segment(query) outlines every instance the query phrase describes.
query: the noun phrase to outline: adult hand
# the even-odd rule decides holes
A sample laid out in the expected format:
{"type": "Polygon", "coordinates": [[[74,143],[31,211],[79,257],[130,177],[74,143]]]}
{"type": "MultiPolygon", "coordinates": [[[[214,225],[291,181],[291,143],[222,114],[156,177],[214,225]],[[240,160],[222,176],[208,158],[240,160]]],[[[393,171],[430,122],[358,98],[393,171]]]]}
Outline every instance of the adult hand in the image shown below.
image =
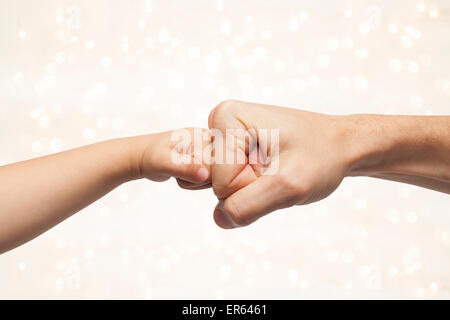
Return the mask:
{"type": "Polygon", "coordinates": [[[218,129],[226,141],[237,140],[236,144],[220,143],[213,131],[214,152],[223,151],[245,161],[232,163],[212,161],[211,170],[212,187],[219,200],[214,213],[215,222],[224,229],[247,225],[275,210],[292,206],[311,203],[325,198],[335,190],[345,176],[367,176],[412,184],[450,194],[450,116],[418,116],[354,115],[344,116],[328,115],[286,108],[235,101],[225,101],[218,105],[209,116],[209,129],[218,129]],[[274,145],[265,139],[271,129],[279,129],[279,143],[274,145]],[[247,137],[237,133],[228,129],[239,129],[248,133],[247,137]],[[265,169],[272,174],[262,174],[265,169]]]}
{"type": "MultiPolygon", "coordinates": [[[[295,205],[314,202],[326,197],[336,189],[346,174],[351,162],[347,152],[349,148],[344,117],[332,116],[286,108],[235,101],[225,101],[218,105],[209,116],[209,129],[218,129],[226,139],[237,139],[232,151],[224,145],[224,150],[245,159],[244,163],[213,163],[211,169],[213,190],[220,201],[213,214],[216,222],[221,228],[231,228],[247,225],[275,210],[295,205]],[[266,130],[267,136],[271,137],[271,129],[279,129],[279,139],[278,150],[275,150],[271,142],[267,141],[267,155],[268,163],[261,158],[262,130],[266,130]],[[228,129],[242,129],[250,133],[258,143],[251,143],[247,135],[247,142],[242,135],[236,135],[228,129]],[[267,169],[270,174],[262,174],[262,169],[267,169]],[[252,164],[251,158],[259,160],[252,164]]],[[[214,145],[215,152],[223,146],[214,145]]]]}
{"type": "Polygon", "coordinates": [[[278,209],[315,202],[326,197],[334,191],[345,176],[366,176],[407,183],[450,194],[450,116],[396,116],[359,114],[344,116],[328,115],[287,108],[235,101],[224,101],[211,111],[209,121],[213,144],[213,159],[210,177],[204,183],[188,182],[178,179],[180,186],[187,189],[198,189],[209,187],[209,180],[219,201],[214,211],[214,219],[219,226],[227,229],[248,225],[263,216],[278,209]],[[278,130],[278,140],[274,143],[271,130],[278,130]],[[233,161],[227,161],[230,154],[233,161]]]}

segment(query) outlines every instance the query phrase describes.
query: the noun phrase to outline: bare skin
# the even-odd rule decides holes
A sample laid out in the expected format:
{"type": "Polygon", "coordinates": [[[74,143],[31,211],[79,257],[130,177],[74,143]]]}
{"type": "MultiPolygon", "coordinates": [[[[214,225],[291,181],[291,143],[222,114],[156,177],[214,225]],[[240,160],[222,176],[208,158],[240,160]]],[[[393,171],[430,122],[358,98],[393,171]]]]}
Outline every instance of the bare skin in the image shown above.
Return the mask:
{"type": "MultiPolygon", "coordinates": [[[[403,116],[361,115],[339,116],[321,114],[293,109],[235,101],[224,101],[211,112],[209,119],[209,127],[219,129],[225,134],[226,129],[267,129],[274,128],[280,130],[279,153],[279,169],[275,175],[259,175],[258,166],[248,164],[211,164],[212,186],[220,202],[214,212],[214,219],[219,226],[227,229],[248,225],[263,216],[278,209],[315,202],[325,198],[334,191],[345,177],[354,176],[366,176],[408,183],[450,194],[450,116],[403,116]]],[[[248,159],[252,151],[247,148],[240,148],[238,143],[235,152],[243,154],[248,159]]]]}
{"type": "MultiPolygon", "coordinates": [[[[280,129],[279,153],[272,152],[270,164],[259,163],[253,164],[248,161],[255,153],[254,147],[242,140],[232,152],[243,156],[246,161],[242,164],[212,164],[210,168],[207,161],[201,163],[177,164],[172,161],[171,152],[177,149],[178,142],[173,140],[170,132],[107,141],[64,152],[0,167],[0,253],[5,252],[30,240],[82,209],[123,183],[136,179],[145,178],[155,181],[163,181],[175,177],[182,188],[195,190],[212,187],[219,200],[213,217],[219,226],[227,229],[248,225],[263,216],[278,209],[319,201],[333,192],[346,176],[366,176],[408,183],[450,194],[450,117],[361,115],[339,116],[327,115],[293,109],[226,100],[212,111],[209,118],[209,127],[225,132],[229,129],[255,130],[262,129],[280,129]],[[262,175],[262,168],[270,168],[275,162],[275,156],[279,162],[278,170],[272,175],[262,175]]],[[[193,149],[180,151],[184,157],[198,157],[193,149]]],[[[256,149],[261,142],[261,137],[257,135],[256,149]]],[[[188,129],[189,135],[194,135],[193,129],[188,129]]],[[[207,139],[202,144],[211,142],[207,139]]]]}
{"type": "Polygon", "coordinates": [[[140,178],[145,178],[155,181],[162,181],[175,177],[202,187],[210,185],[208,166],[200,164],[175,164],[171,159],[171,153],[177,143],[171,139],[171,132],[155,134],[107,141],[63,152],[0,167],[0,253],[10,250],[34,238],[95,201],[123,183],[140,178]]]}

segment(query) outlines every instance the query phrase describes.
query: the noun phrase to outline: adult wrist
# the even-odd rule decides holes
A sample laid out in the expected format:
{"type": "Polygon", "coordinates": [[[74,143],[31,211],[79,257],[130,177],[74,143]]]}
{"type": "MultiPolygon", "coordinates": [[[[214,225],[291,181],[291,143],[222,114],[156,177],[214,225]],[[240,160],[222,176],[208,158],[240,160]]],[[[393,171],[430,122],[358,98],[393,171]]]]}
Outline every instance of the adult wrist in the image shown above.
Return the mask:
{"type": "Polygon", "coordinates": [[[356,114],[354,115],[344,116],[345,130],[345,142],[347,171],[346,176],[369,176],[381,171],[389,169],[395,162],[400,160],[397,148],[402,144],[402,137],[396,123],[389,116],[356,114]]]}

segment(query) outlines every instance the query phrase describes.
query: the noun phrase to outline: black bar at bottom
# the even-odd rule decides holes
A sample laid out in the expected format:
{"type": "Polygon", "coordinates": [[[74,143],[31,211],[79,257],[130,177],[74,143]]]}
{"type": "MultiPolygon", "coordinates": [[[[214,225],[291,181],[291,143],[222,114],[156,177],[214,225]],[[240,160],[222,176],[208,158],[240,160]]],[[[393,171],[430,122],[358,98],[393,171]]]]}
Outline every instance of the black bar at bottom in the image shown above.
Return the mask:
{"type": "Polygon", "coordinates": [[[145,319],[270,319],[274,318],[281,319],[308,319],[314,317],[349,317],[361,319],[377,317],[381,319],[395,315],[403,317],[409,314],[416,316],[430,316],[438,313],[440,308],[446,315],[449,301],[416,301],[412,300],[398,301],[385,301],[379,300],[375,301],[337,300],[324,301],[312,300],[178,300],[144,300],[140,301],[130,300],[59,300],[55,301],[47,300],[26,300],[22,301],[4,300],[0,302],[0,310],[3,315],[11,314],[16,317],[31,313],[35,316],[41,315],[45,317],[54,316],[60,319],[64,319],[68,316],[78,319],[94,316],[104,317],[109,316],[128,319],[139,317],[145,319]]]}

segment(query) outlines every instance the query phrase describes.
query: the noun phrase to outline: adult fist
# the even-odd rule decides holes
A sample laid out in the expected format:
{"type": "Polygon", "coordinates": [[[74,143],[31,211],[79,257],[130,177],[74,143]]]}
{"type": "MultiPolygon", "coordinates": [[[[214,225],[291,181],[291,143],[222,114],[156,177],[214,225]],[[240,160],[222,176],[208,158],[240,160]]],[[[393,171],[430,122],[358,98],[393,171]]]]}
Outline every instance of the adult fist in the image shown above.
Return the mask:
{"type": "Polygon", "coordinates": [[[351,162],[349,154],[350,145],[347,138],[349,130],[346,125],[346,118],[341,116],[333,116],[286,108],[235,101],[224,101],[211,111],[209,118],[209,127],[212,131],[214,160],[211,166],[212,187],[219,200],[214,212],[214,221],[221,227],[226,229],[248,225],[263,216],[278,209],[314,202],[326,197],[336,189],[346,174],[351,162]],[[220,152],[221,159],[216,158],[220,152]]]}

